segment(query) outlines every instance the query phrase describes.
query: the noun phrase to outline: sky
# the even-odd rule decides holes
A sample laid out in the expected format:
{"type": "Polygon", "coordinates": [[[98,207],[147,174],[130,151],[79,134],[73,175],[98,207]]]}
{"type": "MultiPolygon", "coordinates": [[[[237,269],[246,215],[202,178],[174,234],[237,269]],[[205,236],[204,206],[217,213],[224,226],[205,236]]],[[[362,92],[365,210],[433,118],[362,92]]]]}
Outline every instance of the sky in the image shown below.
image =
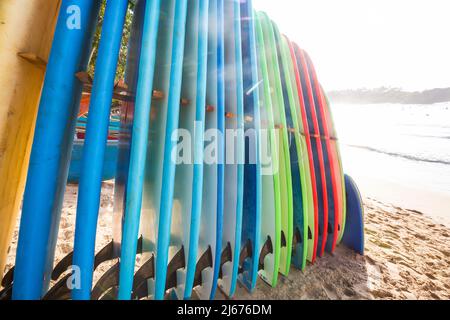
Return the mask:
{"type": "Polygon", "coordinates": [[[386,87],[396,87],[412,91],[443,87],[450,87],[450,0],[252,0],[256,10],[266,11],[284,34],[308,51],[315,64],[321,82],[326,90],[386,87]]]}

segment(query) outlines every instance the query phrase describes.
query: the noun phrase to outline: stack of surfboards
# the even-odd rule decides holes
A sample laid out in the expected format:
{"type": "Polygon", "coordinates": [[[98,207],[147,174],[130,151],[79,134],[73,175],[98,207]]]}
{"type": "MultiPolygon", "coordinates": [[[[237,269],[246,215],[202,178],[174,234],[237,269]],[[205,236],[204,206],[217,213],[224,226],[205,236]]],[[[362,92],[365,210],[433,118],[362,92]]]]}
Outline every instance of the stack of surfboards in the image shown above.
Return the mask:
{"type": "MultiPolygon", "coordinates": [[[[90,102],[81,161],[74,251],[54,266],[54,259],[60,216],[81,96],[87,85],[79,74],[85,71],[91,55],[92,37],[97,25],[101,0],[62,0],[40,100],[24,195],[15,267],[3,276],[1,297],[5,299],[187,299],[191,298],[214,299],[218,287],[225,295],[233,297],[238,282],[252,292],[259,278],[275,287],[280,276],[288,276],[291,266],[302,270],[327,252],[333,252],[340,241],[363,253],[362,204],[356,185],[343,174],[338,142],[329,104],[308,54],[282,34],[265,13],[255,12],[251,1],[225,0],[107,1],[93,83],[89,84],[90,102]],[[99,252],[95,252],[96,229],[112,99],[121,100],[121,120],[115,184],[113,240],[99,252]],[[126,88],[118,92],[114,82],[125,19],[131,5],[133,10],[133,24],[128,46],[126,88]],[[93,272],[102,263],[112,260],[116,263],[94,285],[93,272]]],[[[13,221],[6,220],[8,231],[13,227],[13,221]]],[[[2,253],[7,245],[1,242],[2,253]]]]}

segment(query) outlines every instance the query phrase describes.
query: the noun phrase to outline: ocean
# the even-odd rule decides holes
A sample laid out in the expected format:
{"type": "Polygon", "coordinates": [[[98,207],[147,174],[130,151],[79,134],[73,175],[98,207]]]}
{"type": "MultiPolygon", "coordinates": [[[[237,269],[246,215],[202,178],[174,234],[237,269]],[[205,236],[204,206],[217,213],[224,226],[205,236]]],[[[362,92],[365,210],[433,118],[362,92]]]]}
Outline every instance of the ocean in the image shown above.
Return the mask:
{"type": "Polygon", "coordinates": [[[365,105],[335,104],[331,105],[338,137],[340,141],[344,171],[352,176],[360,186],[363,196],[369,197],[404,208],[417,210],[431,216],[439,222],[450,226],[450,102],[428,105],[373,104],[365,105]]]}

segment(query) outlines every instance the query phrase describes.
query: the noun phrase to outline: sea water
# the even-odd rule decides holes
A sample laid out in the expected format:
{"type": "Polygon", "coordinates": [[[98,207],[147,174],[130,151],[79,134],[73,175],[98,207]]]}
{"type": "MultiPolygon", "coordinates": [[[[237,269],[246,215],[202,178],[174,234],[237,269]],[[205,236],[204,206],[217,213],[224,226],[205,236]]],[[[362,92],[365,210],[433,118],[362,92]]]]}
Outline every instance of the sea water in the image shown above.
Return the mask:
{"type": "Polygon", "coordinates": [[[428,105],[374,104],[361,105],[339,104],[331,105],[342,154],[344,171],[352,176],[360,186],[363,195],[404,208],[414,209],[430,215],[441,223],[450,225],[450,102],[428,105]]]}

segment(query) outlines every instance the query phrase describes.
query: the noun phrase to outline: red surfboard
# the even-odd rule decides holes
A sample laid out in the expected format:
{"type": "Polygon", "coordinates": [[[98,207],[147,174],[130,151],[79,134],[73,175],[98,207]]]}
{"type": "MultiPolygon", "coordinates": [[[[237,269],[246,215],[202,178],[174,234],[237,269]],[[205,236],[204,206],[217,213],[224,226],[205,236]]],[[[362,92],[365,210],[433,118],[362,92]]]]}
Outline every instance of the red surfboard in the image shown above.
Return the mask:
{"type": "Polygon", "coordinates": [[[325,250],[327,240],[328,228],[328,195],[325,165],[322,142],[320,134],[319,125],[316,109],[313,88],[304,51],[298,45],[293,44],[296,59],[300,78],[300,86],[302,87],[303,99],[304,118],[308,123],[308,131],[309,136],[307,140],[310,141],[316,180],[317,201],[318,213],[318,232],[316,252],[318,256],[322,256],[325,250]]]}
{"type": "Polygon", "coordinates": [[[336,142],[336,138],[330,135],[328,120],[325,108],[325,103],[324,98],[314,65],[309,55],[304,51],[307,66],[311,81],[313,91],[314,99],[319,127],[319,132],[322,142],[326,174],[328,205],[328,232],[326,244],[326,250],[329,252],[334,252],[336,245],[339,233],[341,227],[339,223],[340,219],[339,214],[339,209],[342,205],[341,204],[342,199],[339,197],[338,180],[340,179],[337,156],[336,142]]]}

